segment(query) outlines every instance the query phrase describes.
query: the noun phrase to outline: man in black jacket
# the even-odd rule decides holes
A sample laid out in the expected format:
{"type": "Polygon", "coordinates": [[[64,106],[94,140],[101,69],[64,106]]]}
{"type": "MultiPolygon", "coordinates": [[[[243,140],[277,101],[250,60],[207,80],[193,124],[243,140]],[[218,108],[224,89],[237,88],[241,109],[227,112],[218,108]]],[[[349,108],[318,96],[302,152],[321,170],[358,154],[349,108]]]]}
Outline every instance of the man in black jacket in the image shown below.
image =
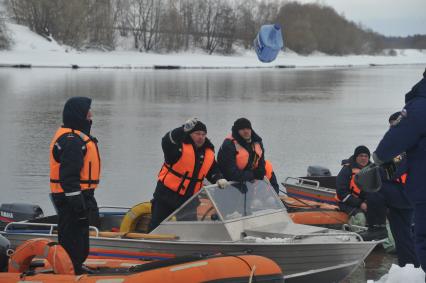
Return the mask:
{"type": "Polygon", "coordinates": [[[348,159],[341,162],[343,166],[336,179],[336,199],[341,210],[347,213],[352,218],[361,219],[366,215],[366,221],[369,229],[364,233],[360,233],[364,240],[378,240],[387,238],[386,221],[386,210],[385,201],[383,197],[377,193],[368,193],[360,190],[354,181],[354,177],[361,169],[370,164],[370,151],[366,146],[360,145],[354,150],[354,154],[348,159]]]}
{"type": "MultiPolygon", "coordinates": [[[[149,227],[150,231],[154,230],[163,220],[183,204],[187,200],[201,189],[205,178],[212,183],[217,183],[220,188],[224,188],[228,183],[222,176],[215,159],[214,150],[214,146],[207,137],[207,129],[205,124],[195,118],[187,120],[184,125],[168,132],[162,139],[162,147],[164,155],[164,162],[159,174],[156,188],[152,202],[152,217],[149,227]]],[[[185,220],[195,220],[196,214],[185,220]]]]}
{"type": "Polygon", "coordinates": [[[232,181],[243,182],[256,180],[264,180],[265,175],[278,195],[279,192],[279,186],[274,172],[273,172],[271,163],[265,159],[264,153],[264,149],[261,137],[257,135],[253,129],[250,121],[245,118],[239,118],[234,123],[231,135],[226,137],[218,153],[218,163],[221,170],[227,180],[232,181]]]}
{"type": "Polygon", "coordinates": [[[52,199],[58,214],[58,240],[70,256],[73,263],[76,274],[81,274],[85,269],[82,265],[89,253],[89,217],[93,224],[97,224],[99,219],[97,203],[94,197],[94,191],[100,180],[100,158],[96,139],[90,135],[92,121],[91,104],[91,99],[86,97],[73,97],[66,101],[63,112],[63,126],[58,129],[52,140],[50,147],[50,184],[52,199]]]}

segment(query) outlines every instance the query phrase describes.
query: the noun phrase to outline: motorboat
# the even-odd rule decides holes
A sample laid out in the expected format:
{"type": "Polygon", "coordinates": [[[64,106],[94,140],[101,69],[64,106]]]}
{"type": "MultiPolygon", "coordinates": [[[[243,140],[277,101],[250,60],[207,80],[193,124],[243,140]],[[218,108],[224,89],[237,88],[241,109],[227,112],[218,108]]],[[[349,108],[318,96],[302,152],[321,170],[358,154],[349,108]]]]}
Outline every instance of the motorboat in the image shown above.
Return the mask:
{"type": "MultiPolygon", "coordinates": [[[[126,237],[127,233],[115,233],[116,236],[103,234],[102,230],[108,230],[120,225],[123,215],[115,214],[104,214],[100,231],[94,227],[90,239],[90,257],[100,256],[118,258],[163,259],[200,253],[211,254],[248,253],[267,257],[276,262],[283,271],[286,282],[340,282],[355,270],[379,242],[366,242],[356,233],[294,223],[282,202],[271,186],[263,181],[250,182],[231,184],[222,189],[215,185],[204,187],[167,218],[151,233],[130,238],[126,237]]],[[[14,247],[29,239],[42,236],[56,241],[56,223],[49,223],[48,218],[29,221],[9,223],[1,233],[10,240],[14,247]]]]}

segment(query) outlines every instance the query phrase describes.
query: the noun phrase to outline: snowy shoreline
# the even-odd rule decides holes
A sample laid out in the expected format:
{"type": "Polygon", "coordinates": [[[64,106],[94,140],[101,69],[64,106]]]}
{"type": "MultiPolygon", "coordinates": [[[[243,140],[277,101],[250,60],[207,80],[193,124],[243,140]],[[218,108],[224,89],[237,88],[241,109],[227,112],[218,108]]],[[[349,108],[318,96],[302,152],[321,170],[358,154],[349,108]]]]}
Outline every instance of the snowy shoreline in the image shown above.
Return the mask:
{"type": "Polygon", "coordinates": [[[81,68],[100,69],[247,69],[270,68],[334,68],[369,67],[399,65],[426,65],[426,51],[409,49],[403,50],[396,50],[396,56],[381,56],[360,55],[332,56],[318,53],[307,56],[299,55],[293,52],[281,52],[276,60],[270,63],[263,63],[258,60],[254,51],[241,50],[232,56],[210,55],[200,52],[189,52],[162,54],[144,53],[136,51],[128,51],[120,50],[107,52],[97,51],[89,51],[81,52],[68,47],[60,45],[53,40],[49,41],[34,33],[24,26],[8,23],[7,25],[10,36],[13,42],[11,50],[5,51],[0,51],[0,68],[72,68],[77,69],[81,68]]]}
{"type": "MultiPolygon", "coordinates": [[[[228,70],[262,69],[316,69],[339,68],[358,68],[369,67],[392,66],[426,65],[426,63],[420,63],[378,64],[358,65],[354,64],[344,65],[318,65],[306,66],[284,65],[260,66],[192,66],[170,65],[164,65],[158,64],[150,66],[143,66],[125,65],[121,66],[95,65],[92,66],[88,65],[69,64],[65,65],[36,65],[25,63],[18,63],[10,64],[0,63],[0,68],[12,68],[25,69],[40,68],[45,69],[49,68],[58,69],[92,69],[125,70],[217,70],[221,69],[228,70]]],[[[1,53],[0,55],[0,61],[1,59],[1,53]]]]}

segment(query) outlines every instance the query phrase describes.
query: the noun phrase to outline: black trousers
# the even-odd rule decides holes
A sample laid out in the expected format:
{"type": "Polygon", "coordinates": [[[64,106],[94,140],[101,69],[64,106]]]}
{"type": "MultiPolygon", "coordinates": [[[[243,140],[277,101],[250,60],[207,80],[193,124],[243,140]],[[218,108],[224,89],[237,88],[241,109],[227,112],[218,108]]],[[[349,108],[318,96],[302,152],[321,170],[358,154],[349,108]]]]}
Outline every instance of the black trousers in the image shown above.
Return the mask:
{"type": "Polygon", "coordinates": [[[58,213],[58,243],[66,250],[72,261],[74,266],[74,269],[77,274],[81,273],[81,267],[83,263],[87,258],[89,254],[89,223],[87,219],[81,221],[74,212],[73,208],[69,205],[64,197],[62,198],[54,198],[54,202],[58,213]]]}
{"type": "MultiPolygon", "coordinates": [[[[386,205],[385,200],[379,193],[367,193],[366,196],[367,210],[366,215],[367,223],[369,227],[378,226],[386,226],[386,215],[387,209],[386,205]]],[[[354,207],[341,202],[338,203],[340,210],[345,212],[352,216],[363,211],[358,207],[354,207]]]]}
{"type": "Polygon", "coordinates": [[[414,235],[412,227],[414,216],[414,211],[406,190],[401,184],[387,181],[383,183],[382,188],[378,193],[385,199],[388,210],[387,216],[390,226],[392,234],[395,240],[396,251],[398,259],[398,265],[402,267],[408,264],[412,264],[417,268],[420,264],[415,249],[414,235]]]}

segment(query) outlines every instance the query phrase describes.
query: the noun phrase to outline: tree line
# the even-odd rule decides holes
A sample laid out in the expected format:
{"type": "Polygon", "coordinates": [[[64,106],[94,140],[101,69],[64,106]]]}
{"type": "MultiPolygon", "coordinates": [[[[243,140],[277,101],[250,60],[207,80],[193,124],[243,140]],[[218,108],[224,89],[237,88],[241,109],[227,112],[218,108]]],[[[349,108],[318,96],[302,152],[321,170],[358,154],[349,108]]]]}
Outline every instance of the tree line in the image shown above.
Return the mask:
{"type": "MultiPolygon", "coordinates": [[[[231,54],[238,48],[250,49],[260,26],[267,23],[279,23],[283,28],[285,46],[300,54],[309,54],[315,51],[336,55],[355,54],[375,54],[390,46],[410,48],[426,48],[424,37],[413,39],[390,39],[347,20],[329,7],[317,4],[302,4],[281,0],[130,0],[6,0],[6,5],[9,16],[19,24],[25,25],[35,32],[49,39],[52,37],[59,42],[80,49],[95,48],[105,50],[113,50],[122,39],[131,39],[133,48],[142,52],[174,52],[201,49],[210,54],[214,53],[231,54]]],[[[0,49],[2,40],[2,25],[0,21],[0,49]]]]}

